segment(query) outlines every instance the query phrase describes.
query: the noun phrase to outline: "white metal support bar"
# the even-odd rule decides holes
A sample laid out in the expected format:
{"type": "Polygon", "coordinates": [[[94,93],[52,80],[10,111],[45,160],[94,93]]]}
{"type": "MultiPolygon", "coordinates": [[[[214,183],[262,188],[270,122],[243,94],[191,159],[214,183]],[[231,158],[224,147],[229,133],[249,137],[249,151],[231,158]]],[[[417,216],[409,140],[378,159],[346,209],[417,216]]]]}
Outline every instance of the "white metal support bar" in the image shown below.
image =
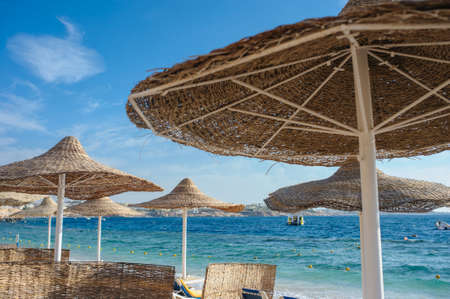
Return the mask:
{"type": "Polygon", "coordinates": [[[48,234],[47,245],[47,249],[50,249],[51,245],[51,228],[52,222],[52,218],[51,214],[48,218],[48,234]]]}
{"type": "Polygon", "coordinates": [[[427,118],[412,122],[408,122],[408,123],[402,125],[398,125],[390,127],[391,129],[386,131],[384,130],[380,130],[380,133],[384,133],[389,131],[401,129],[406,127],[429,121],[434,120],[440,118],[446,117],[450,115],[450,113],[446,113],[444,114],[438,115],[433,117],[427,118]]]}
{"type": "MultiPolygon", "coordinates": [[[[413,122],[417,120],[423,119],[431,115],[439,113],[444,111],[450,109],[450,105],[443,107],[429,112],[400,122],[394,124],[380,129],[374,133],[379,134],[394,130],[405,125],[407,126],[408,124],[413,122]]],[[[439,117],[441,116],[440,114],[439,117]]]]}
{"type": "Polygon", "coordinates": [[[366,272],[365,268],[365,264],[364,260],[365,256],[364,248],[365,242],[363,241],[364,237],[363,223],[363,219],[362,212],[360,212],[358,213],[359,217],[360,239],[360,245],[361,265],[361,273],[362,289],[362,293],[365,294],[366,292],[366,288],[365,284],[366,282],[364,278],[364,276],[366,272]]]}
{"type": "Polygon", "coordinates": [[[56,224],[55,237],[55,251],[54,256],[55,262],[60,262],[61,260],[62,238],[63,216],[64,203],[65,189],[65,179],[66,175],[64,174],[60,174],[59,176],[58,191],[57,214],[56,224]]]}
{"type": "Polygon", "coordinates": [[[371,51],[384,53],[387,54],[388,54],[392,57],[393,56],[400,56],[418,59],[427,61],[439,63],[450,64],[450,62],[449,60],[445,60],[428,57],[410,54],[403,53],[394,51],[385,50],[374,48],[372,48],[371,51]]]}
{"type": "Polygon", "coordinates": [[[98,221],[97,238],[97,262],[101,262],[101,247],[102,229],[102,216],[98,216],[98,221]]]}
{"type": "Polygon", "coordinates": [[[187,252],[187,224],[188,210],[189,209],[185,208],[183,210],[183,220],[182,239],[182,278],[185,279],[187,278],[186,256],[187,252]]]}
{"type": "Polygon", "coordinates": [[[384,290],[382,265],[381,242],[378,196],[378,192],[376,168],[376,155],[375,136],[373,130],[373,124],[372,105],[369,70],[368,63],[368,50],[359,48],[352,46],[352,52],[358,125],[361,131],[359,138],[359,155],[361,182],[362,204],[363,230],[363,236],[362,240],[364,271],[362,284],[364,289],[363,299],[380,299],[384,298],[384,290]]]}

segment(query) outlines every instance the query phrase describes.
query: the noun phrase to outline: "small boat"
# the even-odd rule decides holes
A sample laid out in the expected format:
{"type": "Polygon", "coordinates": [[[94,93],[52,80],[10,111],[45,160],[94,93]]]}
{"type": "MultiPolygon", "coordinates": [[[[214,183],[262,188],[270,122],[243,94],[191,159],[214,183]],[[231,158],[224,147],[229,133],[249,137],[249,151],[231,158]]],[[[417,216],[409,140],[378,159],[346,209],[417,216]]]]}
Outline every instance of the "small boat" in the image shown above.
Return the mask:
{"type": "Polygon", "coordinates": [[[450,230],[450,225],[445,222],[441,221],[437,221],[435,224],[435,226],[436,226],[438,230],[450,230]]]}
{"type": "Polygon", "coordinates": [[[287,224],[290,225],[299,225],[303,226],[304,224],[304,220],[303,216],[299,216],[293,215],[295,216],[288,216],[288,219],[287,224]]]}

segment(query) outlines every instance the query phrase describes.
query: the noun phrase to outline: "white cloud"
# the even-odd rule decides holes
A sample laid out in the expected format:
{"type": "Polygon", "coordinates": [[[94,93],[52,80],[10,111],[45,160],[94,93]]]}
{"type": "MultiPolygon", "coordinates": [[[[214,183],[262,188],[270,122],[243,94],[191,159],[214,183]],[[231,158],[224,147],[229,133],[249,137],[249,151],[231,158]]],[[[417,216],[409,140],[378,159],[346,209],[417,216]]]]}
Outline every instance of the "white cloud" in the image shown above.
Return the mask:
{"type": "Polygon", "coordinates": [[[88,101],[88,103],[84,106],[83,111],[85,113],[90,113],[96,110],[100,105],[101,104],[97,101],[88,101]]]}
{"type": "Polygon", "coordinates": [[[12,53],[14,58],[27,67],[37,76],[48,82],[58,82],[73,83],[81,80],[85,78],[99,73],[104,70],[102,59],[97,52],[82,45],[82,35],[74,25],[62,18],[57,19],[65,26],[67,33],[67,37],[61,38],[47,35],[37,36],[26,34],[17,34],[8,40],[7,47],[12,53]]]}
{"type": "Polygon", "coordinates": [[[33,100],[22,97],[12,93],[0,93],[0,125],[3,126],[16,129],[45,132],[46,128],[42,125],[40,120],[37,117],[37,113],[41,105],[38,99],[33,100]]]}

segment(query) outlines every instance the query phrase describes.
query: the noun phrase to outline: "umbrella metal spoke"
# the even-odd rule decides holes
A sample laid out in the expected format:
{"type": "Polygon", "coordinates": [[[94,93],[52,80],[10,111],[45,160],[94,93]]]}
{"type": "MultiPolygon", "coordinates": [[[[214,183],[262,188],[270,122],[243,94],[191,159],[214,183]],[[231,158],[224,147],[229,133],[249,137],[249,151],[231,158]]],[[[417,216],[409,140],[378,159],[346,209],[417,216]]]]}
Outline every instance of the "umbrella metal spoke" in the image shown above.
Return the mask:
{"type": "Polygon", "coordinates": [[[408,124],[421,119],[429,116],[435,114],[442,112],[446,110],[450,109],[450,104],[449,106],[443,107],[439,109],[426,113],[398,123],[396,123],[390,126],[385,127],[375,131],[376,134],[379,134],[397,129],[397,128],[408,124]]]}
{"type": "MultiPolygon", "coordinates": [[[[229,108],[244,102],[259,95],[260,94],[256,93],[239,100],[229,104],[223,106],[215,110],[190,120],[184,122],[171,128],[165,130],[161,132],[155,132],[155,134],[163,135],[173,130],[178,129],[195,121],[200,120],[220,112],[225,110],[229,108]]],[[[264,91],[269,91],[280,86],[300,77],[305,75],[321,67],[329,65],[333,61],[343,57],[347,54],[348,50],[328,60],[303,71],[300,73],[290,77],[269,87],[264,89],[264,91]]],[[[146,116],[142,114],[141,118],[146,116]]],[[[139,109],[138,113],[139,115],[140,108],[139,109]]]]}
{"type": "MultiPolygon", "coordinates": [[[[369,51],[369,55],[380,61],[380,64],[385,65],[391,69],[394,70],[418,85],[424,89],[428,91],[432,91],[432,89],[427,86],[400,69],[393,65],[389,63],[389,62],[370,52],[369,51]]],[[[438,97],[447,102],[448,103],[450,103],[450,100],[435,91],[434,90],[433,94],[438,97]]]]}
{"type": "Polygon", "coordinates": [[[396,56],[400,56],[418,59],[433,62],[442,63],[446,64],[450,64],[450,62],[449,60],[437,59],[429,57],[416,55],[408,54],[395,51],[391,51],[374,48],[372,48],[371,51],[389,54],[392,57],[396,56]]]}
{"type": "Polygon", "coordinates": [[[232,80],[235,84],[241,85],[262,95],[264,95],[276,100],[282,103],[286,104],[295,108],[298,108],[312,115],[332,123],[348,130],[355,133],[359,132],[355,129],[351,127],[333,119],[320,114],[310,109],[303,107],[302,106],[285,99],[282,97],[272,94],[254,86],[238,80],[232,80]]]}
{"type": "MultiPolygon", "coordinates": [[[[406,112],[412,108],[416,106],[433,95],[436,95],[437,92],[445,87],[450,84],[450,79],[447,79],[447,80],[439,85],[433,89],[428,91],[425,95],[421,96],[420,98],[413,102],[408,105],[385,120],[378,124],[374,129],[377,130],[406,112]]],[[[450,103],[449,99],[446,101],[450,103]]]]}

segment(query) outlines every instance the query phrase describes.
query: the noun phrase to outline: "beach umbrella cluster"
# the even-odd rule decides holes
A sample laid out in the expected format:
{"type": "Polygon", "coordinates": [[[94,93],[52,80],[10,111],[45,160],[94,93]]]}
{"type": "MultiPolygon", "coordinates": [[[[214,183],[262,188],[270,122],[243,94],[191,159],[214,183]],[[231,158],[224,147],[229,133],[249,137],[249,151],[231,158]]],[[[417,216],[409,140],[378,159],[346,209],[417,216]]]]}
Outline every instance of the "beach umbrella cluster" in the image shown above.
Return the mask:
{"type": "Polygon", "coordinates": [[[31,203],[40,199],[44,198],[44,195],[36,194],[31,194],[15,192],[0,192],[0,206],[9,206],[16,207],[25,205],[31,203]]]}
{"type": "Polygon", "coordinates": [[[227,212],[239,212],[244,209],[244,205],[232,204],[222,202],[207,195],[200,191],[190,178],[185,178],[168,194],[150,201],[134,205],[133,206],[151,209],[180,209],[183,211],[182,238],[182,276],[184,280],[187,276],[186,260],[187,248],[187,218],[189,209],[200,208],[209,208],[218,209],[227,212]]]}
{"type": "Polygon", "coordinates": [[[101,260],[101,243],[102,221],[102,216],[138,217],[143,216],[145,214],[135,210],[117,203],[113,201],[108,197],[103,197],[98,199],[87,200],[82,203],[70,207],[66,209],[67,212],[84,216],[88,217],[92,216],[94,217],[98,217],[97,244],[97,261],[100,262],[101,260]]]}
{"type": "Polygon", "coordinates": [[[29,209],[25,209],[18,212],[14,214],[10,215],[10,218],[25,218],[44,217],[48,217],[48,231],[47,248],[50,249],[51,241],[51,232],[52,216],[55,216],[57,212],[57,206],[55,202],[51,198],[47,196],[42,201],[39,206],[34,207],[29,209]]]}
{"type": "Polygon", "coordinates": [[[0,191],[10,191],[34,194],[58,194],[55,240],[55,261],[59,262],[61,258],[64,197],[76,200],[84,200],[117,194],[129,191],[162,191],[162,188],[149,181],[104,165],[95,161],[88,156],[78,139],[71,136],[65,138],[44,154],[24,161],[16,162],[0,167],[0,191]]]}
{"type": "Polygon", "coordinates": [[[362,258],[366,263],[362,276],[363,298],[384,298],[376,159],[408,157],[438,153],[450,148],[450,113],[449,85],[450,7],[448,1],[423,1],[351,0],[339,16],[306,20],[290,25],[285,25],[241,40],[228,46],[154,73],[136,85],[129,96],[126,108],[129,119],[138,127],[152,130],[155,135],[166,137],[176,142],[221,155],[237,155],[304,165],[341,166],[347,161],[358,158],[360,165],[363,243],[362,258]]]}

